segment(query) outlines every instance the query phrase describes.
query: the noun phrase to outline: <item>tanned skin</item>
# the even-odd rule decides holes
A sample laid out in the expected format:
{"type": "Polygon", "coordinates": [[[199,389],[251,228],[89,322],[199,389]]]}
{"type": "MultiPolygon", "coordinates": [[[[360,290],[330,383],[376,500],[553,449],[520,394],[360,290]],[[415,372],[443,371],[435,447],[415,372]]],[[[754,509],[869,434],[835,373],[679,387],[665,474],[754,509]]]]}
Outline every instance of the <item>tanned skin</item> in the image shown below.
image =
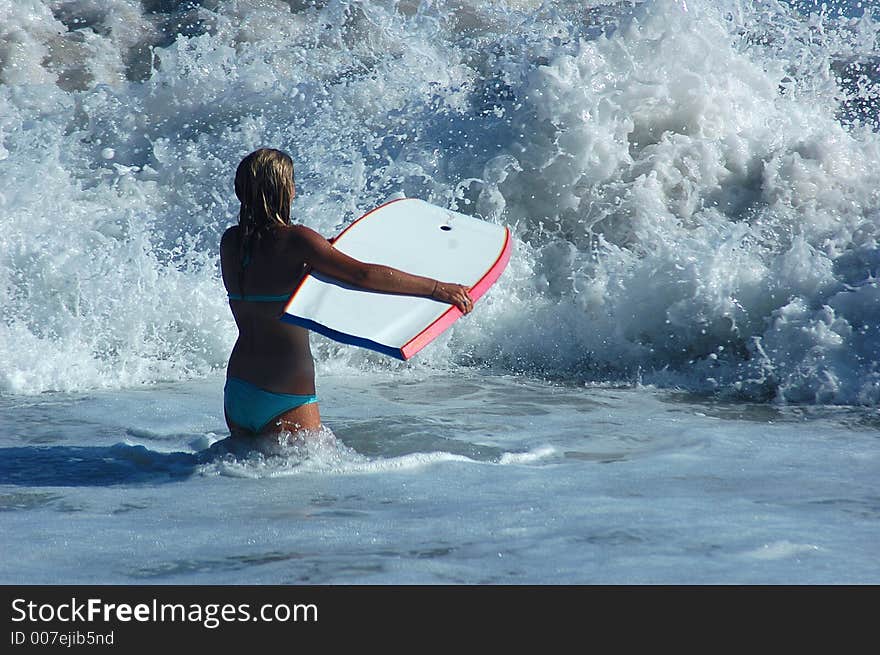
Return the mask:
{"type": "MultiPolygon", "coordinates": [[[[246,268],[245,289],[240,288],[241,255],[240,228],[234,225],[223,234],[220,248],[222,277],[227,291],[232,294],[277,295],[292,293],[305,274],[313,270],[350,285],[373,291],[427,297],[453,305],[465,314],[472,310],[473,302],[466,287],[412,274],[390,267],[362,262],[339,251],[324,237],[307,226],[274,226],[269,232],[252,242],[249,262],[246,268]]],[[[315,374],[308,333],[304,328],[280,321],[285,302],[253,302],[229,300],[239,334],[228,363],[228,376],[245,380],[266,390],[278,393],[310,395],[315,393],[315,374]]],[[[318,403],[309,403],[284,413],[263,428],[262,434],[273,434],[281,431],[314,430],[321,426],[318,403]]],[[[251,431],[233,423],[227,416],[227,423],[233,436],[254,435],[251,431]]]]}

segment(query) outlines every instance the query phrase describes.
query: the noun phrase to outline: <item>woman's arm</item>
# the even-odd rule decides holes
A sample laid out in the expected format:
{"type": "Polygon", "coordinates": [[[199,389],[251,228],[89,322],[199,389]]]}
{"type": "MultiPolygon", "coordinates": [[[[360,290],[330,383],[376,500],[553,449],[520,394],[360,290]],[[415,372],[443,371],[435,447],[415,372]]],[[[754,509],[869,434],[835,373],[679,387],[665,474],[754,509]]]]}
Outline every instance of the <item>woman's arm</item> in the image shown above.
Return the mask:
{"type": "Polygon", "coordinates": [[[427,297],[454,305],[463,313],[469,313],[473,307],[473,302],[469,295],[467,287],[458,284],[446,283],[430,278],[411,274],[388,266],[366,263],[351,257],[334,248],[329,241],[313,230],[302,225],[295,228],[305,262],[317,271],[351,285],[375,291],[427,297]]]}

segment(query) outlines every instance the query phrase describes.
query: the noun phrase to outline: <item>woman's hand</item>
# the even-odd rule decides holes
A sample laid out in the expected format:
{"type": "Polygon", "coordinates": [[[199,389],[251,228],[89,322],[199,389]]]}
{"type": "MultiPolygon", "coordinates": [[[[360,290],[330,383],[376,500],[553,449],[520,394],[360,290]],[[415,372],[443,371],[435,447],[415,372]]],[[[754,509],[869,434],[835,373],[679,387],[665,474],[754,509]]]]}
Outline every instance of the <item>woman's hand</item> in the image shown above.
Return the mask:
{"type": "Polygon", "coordinates": [[[468,314],[473,308],[473,301],[470,296],[467,287],[462,285],[449,283],[443,283],[438,281],[435,285],[434,289],[431,295],[433,299],[456,306],[463,314],[468,314]]]}

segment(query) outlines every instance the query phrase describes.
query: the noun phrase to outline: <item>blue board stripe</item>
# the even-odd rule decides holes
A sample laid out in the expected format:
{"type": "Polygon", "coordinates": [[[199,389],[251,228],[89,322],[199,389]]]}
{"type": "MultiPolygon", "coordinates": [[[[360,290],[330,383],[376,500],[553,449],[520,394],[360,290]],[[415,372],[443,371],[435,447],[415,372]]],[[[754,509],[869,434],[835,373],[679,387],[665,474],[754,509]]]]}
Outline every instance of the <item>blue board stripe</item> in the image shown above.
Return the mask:
{"type": "Polygon", "coordinates": [[[346,344],[373,350],[400,360],[405,361],[400,349],[391,347],[365,338],[355,336],[332,329],[314,321],[284,313],[281,318],[282,321],[302,327],[308,330],[316,332],[326,337],[346,344]]]}

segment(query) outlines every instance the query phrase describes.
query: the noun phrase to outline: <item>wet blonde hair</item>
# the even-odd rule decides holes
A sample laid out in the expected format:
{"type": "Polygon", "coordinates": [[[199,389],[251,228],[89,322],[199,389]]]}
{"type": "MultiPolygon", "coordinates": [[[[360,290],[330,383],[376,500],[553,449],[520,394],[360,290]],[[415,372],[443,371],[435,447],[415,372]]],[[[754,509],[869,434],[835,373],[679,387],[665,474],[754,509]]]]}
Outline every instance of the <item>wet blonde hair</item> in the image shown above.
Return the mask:
{"type": "Polygon", "coordinates": [[[290,207],[294,191],[294,166],[290,156],[279,150],[268,148],[260,148],[246,156],[240,163],[236,171],[234,186],[236,195],[241,203],[239,212],[241,277],[243,278],[244,268],[248,263],[253,241],[258,240],[274,227],[288,226],[290,222],[290,207]]]}
{"type": "Polygon", "coordinates": [[[279,150],[267,148],[261,148],[249,154],[240,162],[235,175],[235,192],[241,204],[239,215],[239,223],[246,233],[256,233],[271,227],[288,225],[290,220],[290,208],[294,187],[294,169],[293,162],[289,155],[279,150]]]}

